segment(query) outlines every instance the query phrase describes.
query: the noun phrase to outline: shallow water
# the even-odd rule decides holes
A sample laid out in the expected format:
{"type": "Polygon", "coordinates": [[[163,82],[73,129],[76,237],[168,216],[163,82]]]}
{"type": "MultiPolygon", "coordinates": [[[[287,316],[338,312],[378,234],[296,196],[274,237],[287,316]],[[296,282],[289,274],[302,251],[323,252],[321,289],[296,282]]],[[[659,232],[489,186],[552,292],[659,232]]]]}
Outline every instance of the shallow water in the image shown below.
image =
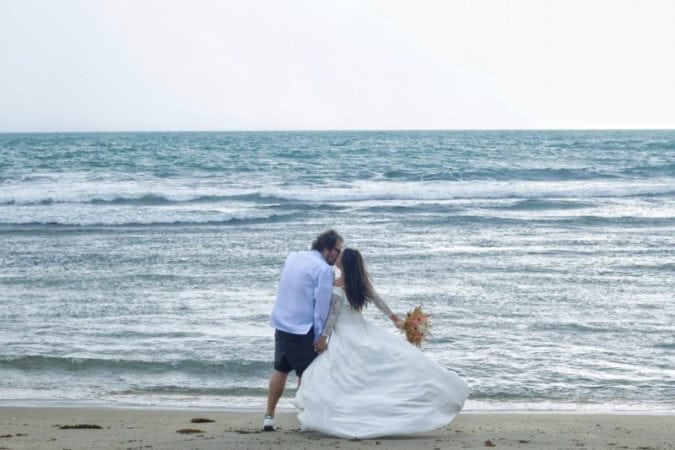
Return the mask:
{"type": "MultiPolygon", "coordinates": [[[[59,134],[0,134],[0,404],[43,401],[141,405],[256,408],[263,404],[273,353],[273,331],[267,326],[280,268],[288,251],[307,248],[316,234],[332,226],[365,255],[378,291],[399,314],[421,304],[432,316],[433,334],[423,351],[467,379],[472,389],[467,407],[476,410],[565,409],[675,411],[675,131],[565,131],[473,132],[125,133],[59,134]]],[[[373,307],[368,317],[394,331],[373,307]]]]}

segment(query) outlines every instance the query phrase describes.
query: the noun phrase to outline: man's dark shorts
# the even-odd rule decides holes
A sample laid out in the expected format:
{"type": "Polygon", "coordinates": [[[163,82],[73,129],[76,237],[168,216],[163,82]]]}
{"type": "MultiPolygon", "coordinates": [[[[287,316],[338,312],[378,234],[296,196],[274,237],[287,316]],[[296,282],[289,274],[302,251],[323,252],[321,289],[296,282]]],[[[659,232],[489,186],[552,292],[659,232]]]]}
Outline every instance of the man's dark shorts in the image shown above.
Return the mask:
{"type": "Polygon", "coordinates": [[[286,373],[295,370],[297,376],[301,378],[302,374],[318,354],[314,350],[313,342],[314,332],[313,328],[305,335],[298,335],[289,333],[279,330],[275,330],[275,350],[274,369],[281,372],[286,373]]]}

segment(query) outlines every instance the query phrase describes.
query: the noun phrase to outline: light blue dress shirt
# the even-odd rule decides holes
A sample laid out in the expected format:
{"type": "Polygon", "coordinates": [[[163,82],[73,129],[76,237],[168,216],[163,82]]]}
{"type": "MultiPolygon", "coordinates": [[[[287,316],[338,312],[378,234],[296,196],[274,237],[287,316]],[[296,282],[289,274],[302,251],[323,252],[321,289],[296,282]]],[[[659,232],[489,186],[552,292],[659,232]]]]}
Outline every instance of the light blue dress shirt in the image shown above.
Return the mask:
{"type": "Polygon", "coordinates": [[[332,294],[334,275],[331,267],[324,259],[320,252],[313,250],[291,253],[287,258],[283,268],[278,287],[276,302],[270,320],[272,327],[288,333],[302,335],[307,334],[313,325],[314,328],[314,341],[320,336],[329,310],[332,294]]]}

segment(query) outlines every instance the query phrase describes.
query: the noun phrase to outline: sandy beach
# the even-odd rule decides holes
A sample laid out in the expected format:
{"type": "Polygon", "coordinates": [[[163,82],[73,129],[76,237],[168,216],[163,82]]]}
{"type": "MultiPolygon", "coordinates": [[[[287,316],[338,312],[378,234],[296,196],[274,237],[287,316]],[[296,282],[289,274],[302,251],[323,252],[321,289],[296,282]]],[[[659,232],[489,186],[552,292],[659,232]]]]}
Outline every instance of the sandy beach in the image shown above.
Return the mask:
{"type": "Polygon", "coordinates": [[[278,431],[265,433],[260,430],[261,414],[256,412],[54,407],[3,407],[0,411],[0,449],[79,449],[102,448],[133,449],[295,449],[330,448],[354,449],[379,448],[414,449],[478,448],[527,449],[633,449],[646,450],[675,448],[675,416],[587,414],[525,414],[519,413],[481,414],[463,413],[449,426],[429,433],[367,440],[345,440],[309,432],[301,432],[294,413],[280,413],[277,417],[278,431]]]}

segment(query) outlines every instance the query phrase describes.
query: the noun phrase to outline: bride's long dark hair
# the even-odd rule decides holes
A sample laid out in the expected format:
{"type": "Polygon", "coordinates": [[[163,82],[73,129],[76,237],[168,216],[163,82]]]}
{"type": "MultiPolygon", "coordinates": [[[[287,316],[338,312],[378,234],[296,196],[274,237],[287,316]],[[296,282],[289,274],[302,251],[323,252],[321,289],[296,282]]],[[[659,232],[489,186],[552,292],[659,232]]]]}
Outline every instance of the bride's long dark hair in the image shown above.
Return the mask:
{"type": "Polygon", "coordinates": [[[359,311],[373,298],[373,287],[362,256],[358,250],[349,248],[345,248],[342,253],[341,261],[342,267],[342,275],[344,281],[347,298],[352,308],[359,311]]]}

